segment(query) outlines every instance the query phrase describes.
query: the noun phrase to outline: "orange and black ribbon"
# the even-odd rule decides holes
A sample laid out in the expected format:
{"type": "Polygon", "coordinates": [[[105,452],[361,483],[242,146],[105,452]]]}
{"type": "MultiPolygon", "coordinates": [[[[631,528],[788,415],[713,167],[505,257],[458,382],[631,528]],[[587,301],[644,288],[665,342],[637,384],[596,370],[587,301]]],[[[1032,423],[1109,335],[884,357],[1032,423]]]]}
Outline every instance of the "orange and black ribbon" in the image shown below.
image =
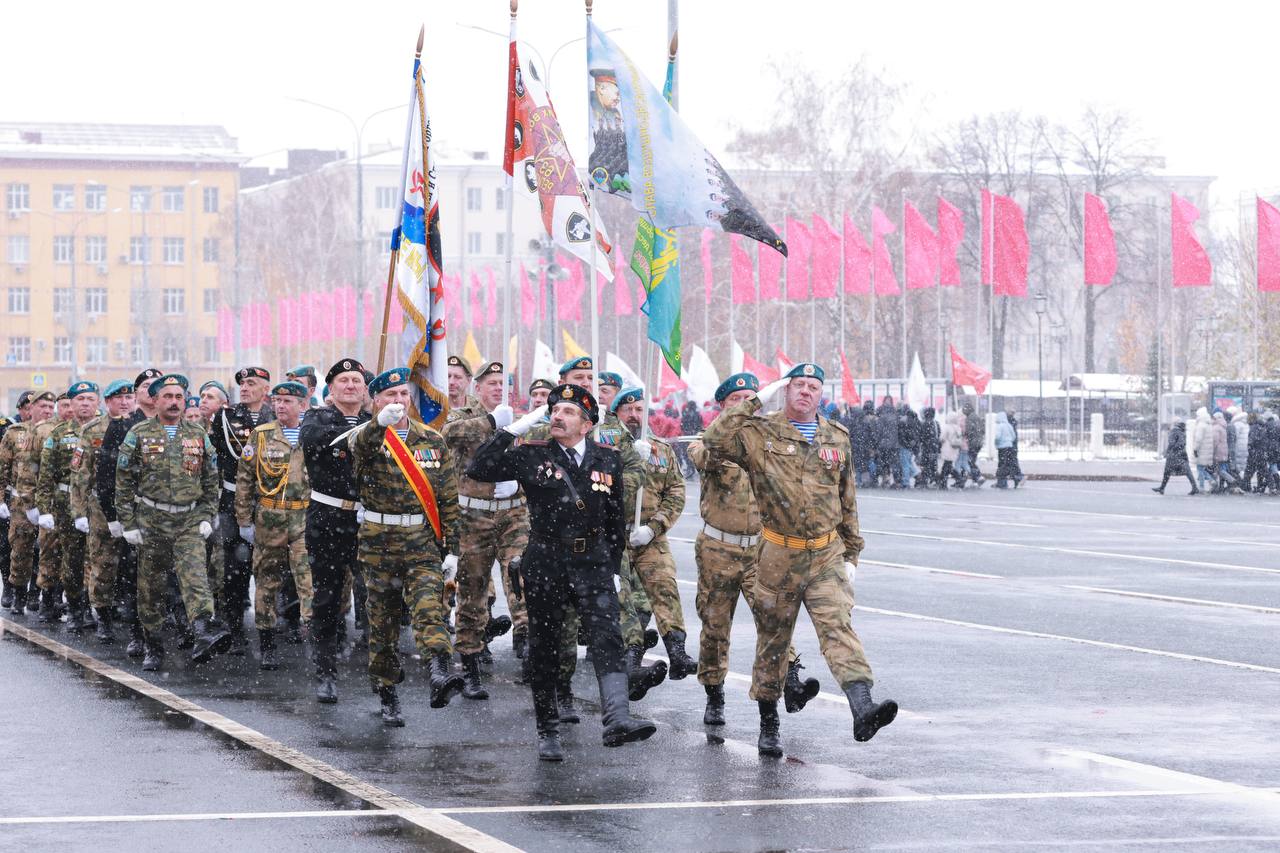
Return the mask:
{"type": "Polygon", "coordinates": [[[398,467],[420,502],[438,540],[444,541],[440,518],[434,491],[427,477],[414,460],[413,454],[393,428],[388,427],[385,432],[385,443],[398,467]]]}

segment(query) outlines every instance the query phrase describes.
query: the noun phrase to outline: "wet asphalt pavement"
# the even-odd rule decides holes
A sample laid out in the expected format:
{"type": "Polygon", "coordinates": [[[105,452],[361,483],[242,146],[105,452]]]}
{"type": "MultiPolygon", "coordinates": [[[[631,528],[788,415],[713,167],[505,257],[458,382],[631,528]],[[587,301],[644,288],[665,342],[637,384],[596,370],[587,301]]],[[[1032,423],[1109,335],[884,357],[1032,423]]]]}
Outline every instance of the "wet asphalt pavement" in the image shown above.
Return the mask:
{"type": "MultiPolygon", "coordinates": [[[[658,735],[641,745],[603,748],[591,667],[582,659],[575,682],[584,723],[564,728],[568,762],[547,766],[534,758],[532,709],[507,637],[496,641],[490,700],[430,710],[420,662],[402,689],[407,727],[382,729],[358,651],[344,664],[340,704],[328,708],[313,702],[305,647],[285,646],[281,671],[261,673],[254,658],[223,658],[193,671],[170,644],[169,669],[150,682],[422,809],[420,821],[378,811],[347,788],[310,775],[5,631],[0,641],[0,849],[46,850],[91,844],[103,850],[430,849],[525,850],[1165,849],[1273,850],[1280,846],[1280,643],[1280,498],[1156,496],[1145,483],[1044,483],[1014,491],[864,491],[859,500],[867,549],[857,576],[855,623],[876,674],[876,697],[896,697],[904,711],[869,744],[853,743],[849,710],[822,659],[812,628],[802,613],[794,643],[825,692],[800,714],[783,716],[784,760],[763,760],[755,754],[756,712],[747,695],[755,634],[746,606],[740,606],[733,635],[726,726],[716,731],[700,724],[704,693],[694,678],[662,685],[635,708],[659,723],[658,735]]],[[[691,485],[685,516],[671,534],[692,648],[698,631],[692,539],[698,530],[696,486],[691,485]]],[[[141,674],[119,644],[105,648],[27,619],[25,625],[131,674],[141,674]]]]}

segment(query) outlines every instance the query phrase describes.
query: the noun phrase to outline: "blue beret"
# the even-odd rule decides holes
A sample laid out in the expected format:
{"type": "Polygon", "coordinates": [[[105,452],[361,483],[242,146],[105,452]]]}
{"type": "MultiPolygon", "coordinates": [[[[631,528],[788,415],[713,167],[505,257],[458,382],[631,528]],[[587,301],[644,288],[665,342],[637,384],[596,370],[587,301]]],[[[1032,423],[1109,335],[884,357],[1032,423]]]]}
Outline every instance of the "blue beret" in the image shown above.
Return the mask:
{"type": "Polygon", "coordinates": [[[369,391],[372,396],[390,388],[406,384],[409,378],[410,373],[407,367],[395,367],[378,374],[369,385],[369,391]]]}
{"type": "Polygon", "coordinates": [[[825,382],[825,373],[822,367],[816,364],[808,362],[797,364],[785,375],[785,378],[814,378],[821,382],[825,382]]]}
{"type": "Polygon", "coordinates": [[[316,378],[315,368],[310,365],[302,365],[288,370],[286,375],[289,377],[305,377],[316,378]]]}
{"type": "Polygon", "coordinates": [[[273,396],[289,396],[296,397],[306,400],[309,396],[309,390],[306,386],[299,382],[291,381],[285,381],[274,386],[271,392],[273,396]]]}
{"type": "Polygon", "coordinates": [[[714,397],[717,402],[722,402],[731,394],[737,391],[745,390],[754,392],[759,390],[759,380],[754,374],[747,372],[732,374],[716,388],[714,397]]]}
{"type": "Polygon", "coordinates": [[[644,397],[644,389],[637,387],[629,387],[621,391],[614,399],[609,410],[616,413],[619,407],[628,403],[642,401],[644,397]]]}
{"type": "Polygon", "coordinates": [[[326,385],[322,392],[322,399],[327,400],[329,399],[331,392],[330,386],[326,385]]]}
{"type": "Polygon", "coordinates": [[[90,381],[82,380],[72,384],[66,393],[67,398],[73,398],[79,394],[88,393],[98,393],[99,389],[98,385],[90,381]]]}
{"type": "Polygon", "coordinates": [[[223,384],[216,380],[208,380],[199,386],[199,391],[201,394],[207,389],[211,387],[215,388],[223,394],[223,396],[229,398],[227,390],[223,384]]]}
{"type": "Polygon", "coordinates": [[[620,389],[623,388],[623,381],[621,375],[615,372],[607,371],[601,371],[598,375],[597,379],[600,386],[611,385],[620,389]]]}
{"type": "Polygon", "coordinates": [[[571,359],[562,365],[559,370],[559,375],[564,377],[569,371],[582,369],[589,370],[593,370],[593,360],[588,356],[571,359]]]}
{"type": "Polygon", "coordinates": [[[552,390],[547,401],[548,410],[552,409],[558,403],[568,403],[579,407],[594,424],[599,421],[598,404],[592,395],[586,390],[577,385],[571,384],[561,384],[552,390]]]}
{"type": "Polygon", "coordinates": [[[198,408],[200,405],[200,398],[196,396],[187,396],[185,404],[186,408],[198,408]]]}
{"type": "Polygon", "coordinates": [[[134,389],[134,385],[130,380],[119,379],[111,382],[107,387],[104,393],[104,400],[121,393],[133,393],[134,389]]]}
{"type": "Polygon", "coordinates": [[[157,397],[161,389],[165,387],[180,387],[184,393],[184,398],[189,385],[189,381],[185,376],[178,374],[166,374],[152,382],[148,387],[148,394],[152,397],[157,397]]]}

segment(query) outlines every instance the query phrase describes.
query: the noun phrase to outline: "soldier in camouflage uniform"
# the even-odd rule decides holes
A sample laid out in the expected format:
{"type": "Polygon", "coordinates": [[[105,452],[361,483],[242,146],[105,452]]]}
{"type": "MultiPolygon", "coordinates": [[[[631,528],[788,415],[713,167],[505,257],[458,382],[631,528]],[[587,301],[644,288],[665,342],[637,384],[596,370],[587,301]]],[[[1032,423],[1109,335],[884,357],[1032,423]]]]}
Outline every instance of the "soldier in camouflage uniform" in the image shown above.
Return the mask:
{"type": "MultiPolygon", "coordinates": [[[[756,561],[760,543],[760,517],[747,475],[738,465],[711,455],[699,439],[690,443],[688,456],[700,475],[700,513],[704,524],[695,542],[695,557],[698,568],[697,610],[701,624],[698,678],[707,695],[704,725],[724,725],[724,682],[728,665],[728,656],[733,619],[740,593],[750,609],[755,610],[756,561]]],[[[790,713],[799,712],[820,690],[817,679],[800,679],[799,670],[803,668],[793,646],[788,648],[788,673],[784,686],[785,709],[790,713]]],[[[726,410],[746,400],[759,389],[757,378],[751,373],[732,374],[715,392],[715,398],[726,410]]]]}
{"type": "MultiPolygon", "coordinates": [[[[45,523],[40,525],[42,512],[38,509],[39,501],[35,499],[35,505],[27,514],[38,527],[37,552],[37,583],[41,590],[41,606],[38,619],[45,624],[59,621],[64,609],[61,576],[61,542],[55,525],[51,524],[52,518],[44,519],[45,523]]],[[[56,398],[54,415],[34,427],[31,452],[38,478],[39,467],[45,443],[54,430],[64,422],[63,413],[69,411],[69,403],[63,393],[56,398]]]]}
{"type": "Polygon", "coordinates": [[[243,448],[237,470],[234,510],[241,538],[253,546],[252,568],[255,585],[255,623],[260,639],[260,669],[273,670],[279,667],[275,637],[277,614],[276,598],[286,573],[292,574],[299,595],[302,619],[311,623],[312,584],[305,543],[306,512],[310,490],[303,449],[298,440],[302,413],[308,407],[309,391],[302,383],[290,381],[277,384],[271,391],[275,420],[256,427],[243,448]]]}
{"type": "Polygon", "coordinates": [[[818,636],[820,647],[832,672],[847,697],[853,714],[855,740],[866,741],[896,717],[897,702],[873,703],[870,694],[872,673],[850,621],[854,600],[852,580],[864,542],[859,533],[850,443],[846,427],[817,415],[823,391],[823,370],[813,363],[797,364],[785,377],[720,415],[706,430],[702,439],[708,451],[742,467],[748,474],[762,519],[762,543],[758,560],[754,614],[757,628],[757,649],[750,696],[758,702],[761,720],[758,748],[762,755],[781,756],[780,725],[776,707],[786,673],[786,652],[801,602],[805,605],[818,636]],[[765,403],[785,387],[783,410],[763,418],[755,416],[765,403]]]}
{"type": "Polygon", "coordinates": [[[210,625],[214,610],[212,594],[208,586],[203,540],[211,535],[219,497],[219,478],[214,450],[203,428],[181,420],[188,383],[185,377],[169,373],[148,385],[147,393],[158,403],[157,416],[134,425],[125,437],[117,460],[115,505],[126,543],[139,547],[138,586],[138,613],[144,633],[145,655],[142,668],[147,671],[159,670],[165,654],[161,636],[167,571],[175,572],[194,641],[190,660],[200,664],[227,650],[232,640],[227,629],[210,625]]]}
{"type": "Polygon", "coordinates": [[[445,625],[444,588],[456,572],[459,547],[459,510],[454,457],[440,433],[407,417],[411,398],[408,368],[400,367],[385,371],[370,384],[375,420],[364,424],[348,438],[363,516],[359,534],[358,560],[368,588],[369,671],[372,684],[379,696],[384,725],[403,726],[396,685],[405,678],[397,650],[402,605],[408,604],[415,641],[422,655],[429,660],[432,708],[444,707],[463,686],[463,677],[451,671],[452,645],[445,625]],[[398,437],[407,467],[402,470],[394,454],[393,437],[398,437]],[[433,495],[415,492],[414,483],[424,475],[433,495]],[[439,537],[428,515],[432,510],[438,513],[439,537]]]}
{"type": "Polygon", "coordinates": [[[473,375],[472,367],[463,357],[451,355],[447,357],[448,375],[449,414],[445,417],[447,421],[466,416],[466,412],[479,409],[479,401],[470,393],[473,375]]]}
{"type": "MultiPolygon", "coordinates": [[[[55,398],[51,392],[44,392],[31,399],[28,419],[9,426],[0,445],[0,485],[4,498],[4,513],[10,516],[9,542],[10,546],[10,582],[14,585],[15,597],[12,614],[21,617],[27,604],[38,604],[27,595],[36,557],[37,538],[46,538],[48,533],[37,527],[38,511],[35,507],[35,494],[38,478],[40,445],[36,443],[36,429],[50,419],[55,409],[55,398]]],[[[53,605],[53,590],[40,587],[40,597],[46,600],[51,610],[53,605]]]]}

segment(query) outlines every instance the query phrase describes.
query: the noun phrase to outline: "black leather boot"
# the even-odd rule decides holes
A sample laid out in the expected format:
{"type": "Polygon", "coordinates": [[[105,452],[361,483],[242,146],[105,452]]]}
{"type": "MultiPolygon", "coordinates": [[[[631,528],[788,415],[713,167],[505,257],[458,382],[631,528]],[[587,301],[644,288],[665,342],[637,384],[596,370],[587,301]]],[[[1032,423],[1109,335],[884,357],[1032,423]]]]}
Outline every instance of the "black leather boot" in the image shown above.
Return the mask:
{"type": "Polygon", "coordinates": [[[648,650],[656,647],[660,641],[660,637],[657,630],[653,628],[649,628],[644,630],[644,650],[648,650]]]}
{"type": "Polygon", "coordinates": [[[760,719],[760,731],[758,741],[758,753],[763,756],[780,757],[784,754],[780,744],[780,719],[778,714],[776,701],[758,700],[758,704],[760,719]]]}
{"type": "Polygon", "coordinates": [[[314,655],[316,688],[315,695],[318,702],[325,704],[334,704],[338,700],[336,681],[336,658],[337,638],[318,641],[314,655]]]}
{"type": "Polygon", "coordinates": [[[685,633],[681,631],[670,631],[663,638],[669,659],[668,678],[672,680],[681,680],[687,676],[696,674],[698,666],[697,661],[689,656],[685,649],[685,633]]]}
{"type": "Polygon", "coordinates": [[[487,700],[490,696],[481,681],[479,654],[463,654],[461,658],[464,682],[462,697],[472,700],[487,700]]]}
{"type": "Polygon", "coordinates": [[[381,704],[381,718],[384,725],[390,727],[404,727],[404,721],[401,712],[397,689],[394,685],[380,686],[377,691],[381,704]]]}
{"type": "Polygon", "coordinates": [[[94,616],[94,610],[89,601],[87,592],[81,594],[80,599],[79,620],[78,624],[82,631],[96,631],[97,625],[94,616]]]}
{"type": "Polygon", "coordinates": [[[41,589],[40,596],[40,608],[38,612],[38,621],[47,624],[52,623],[57,621],[59,617],[59,610],[55,600],[55,594],[53,590],[41,589]]]}
{"type": "Polygon", "coordinates": [[[854,718],[854,728],[855,740],[859,742],[869,741],[879,729],[890,724],[895,718],[898,711],[898,706],[895,700],[886,700],[880,703],[873,702],[870,693],[870,683],[863,681],[857,681],[843,688],[848,699],[854,718]]]}
{"type": "Polygon", "coordinates": [[[136,619],[130,622],[130,639],[126,647],[126,655],[131,658],[136,658],[143,657],[145,653],[145,646],[144,635],[139,622],[136,619]]]}
{"type": "Polygon", "coordinates": [[[517,659],[522,660],[526,657],[527,651],[527,631],[521,630],[517,630],[513,635],[512,645],[514,654],[517,659]]]}
{"type": "Polygon", "coordinates": [[[626,743],[645,740],[656,732],[656,726],[650,721],[633,717],[629,713],[627,694],[628,681],[626,673],[621,672],[602,673],[598,677],[602,710],[603,734],[603,744],[607,747],[615,747],[626,743]]]}
{"type": "Polygon", "coordinates": [[[228,655],[240,657],[245,655],[248,647],[247,639],[244,628],[243,615],[240,611],[233,611],[228,614],[228,619],[226,625],[231,639],[228,651],[228,655]]]}
{"type": "Polygon", "coordinates": [[[163,663],[165,652],[162,641],[158,635],[148,632],[144,632],[144,646],[145,654],[141,669],[148,672],[158,671],[163,663]]]}
{"type": "Polygon", "coordinates": [[[15,588],[13,592],[13,598],[10,611],[12,616],[25,618],[25,611],[27,600],[27,590],[15,588]]]}
{"type": "Polygon", "coordinates": [[[725,724],[724,708],[725,704],[723,685],[703,685],[707,698],[703,721],[704,725],[720,726],[725,724]]]}
{"type": "Polygon", "coordinates": [[[10,584],[7,571],[0,575],[0,585],[2,585],[2,592],[0,592],[0,609],[11,609],[15,598],[15,588],[10,584]]]}
{"type": "Polygon", "coordinates": [[[194,620],[190,626],[194,641],[191,654],[191,661],[196,664],[203,664],[215,656],[223,653],[230,647],[231,639],[229,631],[221,627],[215,628],[211,626],[209,618],[203,616],[194,620]]]}
{"type": "Polygon", "coordinates": [[[571,678],[565,678],[558,676],[555,690],[557,714],[560,722],[566,724],[576,724],[581,721],[574,705],[574,698],[572,687],[571,678]]]}
{"type": "Polygon", "coordinates": [[[563,761],[565,756],[559,737],[555,692],[544,688],[536,688],[533,692],[534,707],[537,727],[538,747],[538,758],[543,761],[563,761]]]}
{"type": "Polygon", "coordinates": [[[660,661],[650,665],[643,664],[644,650],[638,646],[632,646],[627,649],[625,659],[628,669],[629,701],[637,702],[643,699],[649,690],[661,684],[666,678],[668,670],[666,662],[660,661]]]}
{"type": "Polygon", "coordinates": [[[788,671],[784,684],[784,702],[787,713],[796,713],[803,709],[809,701],[818,695],[820,688],[818,680],[813,678],[801,680],[798,671],[804,668],[800,663],[798,654],[796,659],[789,664],[788,671]]]}
{"type": "Polygon", "coordinates": [[[463,690],[465,683],[462,675],[451,671],[451,655],[447,652],[439,652],[432,655],[429,666],[431,692],[430,707],[438,709],[447,706],[452,698],[463,690]]]}
{"type": "Polygon", "coordinates": [[[496,617],[490,617],[486,625],[483,636],[483,643],[487,646],[493,639],[506,634],[512,629],[512,621],[510,617],[506,615],[500,615],[496,617]]]}
{"type": "Polygon", "coordinates": [[[259,666],[260,670],[279,670],[279,663],[274,631],[269,629],[259,629],[260,661],[259,666]]]}
{"type": "Polygon", "coordinates": [[[114,643],[115,638],[112,632],[114,615],[113,608],[109,607],[98,608],[98,618],[95,636],[97,640],[100,644],[107,645],[114,643]]]}

